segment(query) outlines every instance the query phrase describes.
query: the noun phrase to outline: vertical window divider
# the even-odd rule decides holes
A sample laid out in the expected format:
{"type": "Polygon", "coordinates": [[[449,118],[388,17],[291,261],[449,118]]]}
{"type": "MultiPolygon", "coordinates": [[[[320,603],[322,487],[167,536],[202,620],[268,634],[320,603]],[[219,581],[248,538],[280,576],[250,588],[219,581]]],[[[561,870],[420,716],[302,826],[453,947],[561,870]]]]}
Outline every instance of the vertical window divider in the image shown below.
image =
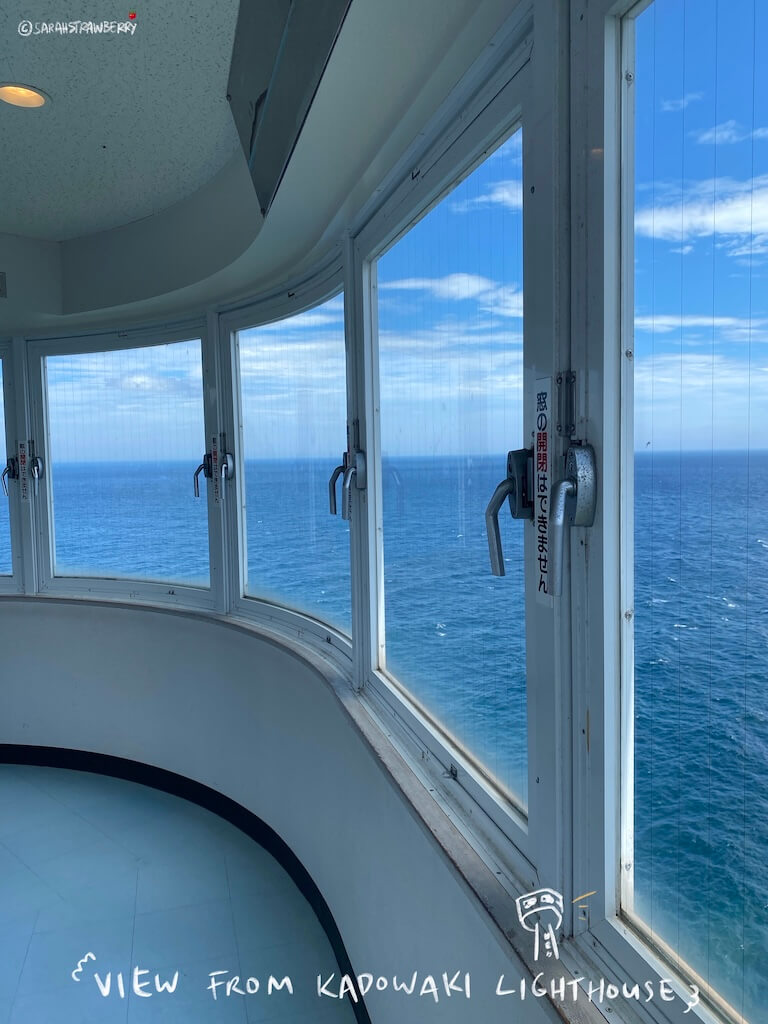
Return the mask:
{"type": "Polygon", "coordinates": [[[377,263],[375,259],[365,259],[362,264],[363,272],[363,293],[366,336],[364,340],[365,352],[365,391],[369,412],[368,420],[369,448],[372,453],[372,464],[369,470],[369,519],[368,524],[370,543],[368,554],[367,574],[370,588],[368,606],[370,610],[368,633],[371,644],[367,664],[368,670],[379,670],[385,663],[384,572],[383,549],[383,481],[380,421],[380,391],[377,263]]]}
{"type": "MultiPolygon", "coordinates": [[[[574,142],[570,154],[571,176],[571,265],[572,269],[571,298],[571,368],[584,366],[587,356],[587,293],[582,284],[582,272],[588,248],[586,217],[589,166],[583,154],[588,127],[587,105],[579,99],[576,89],[579,75],[587,64],[590,26],[584,3],[576,3],[571,14],[572,91],[570,107],[570,135],[574,142]]],[[[592,704],[588,681],[580,665],[587,639],[580,635],[579,614],[575,600],[572,604],[573,660],[573,677],[571,699],[571,724],[572,746],[570,769],[572,780],[571,803],[572,839],[570,872],[574,892],[582,893],[594,891],[593,836],[585,825],[588,818],[593,825],[589,812],[592,789],[589,773],[592,754],[592,744],[600,729],[600,721],[592,704]]],[[[587,910],[572,916],[572,934],[576,936],[589,929],[597,899],[596,895],[587,902],[587,910]]],[[[580,402],[588,417],[592,414],[587,401],[589,394],[585,388],[577,392],[577,413],[580,402]]],[[[579,553],[573,552],[572,571],[582,560],[579,553]]],[[[585,599],[589,583],[580,595],[585,599]]],[[[593,827],[598,831],[602,821],[593,827]]]]}
{"type": "Polygon", "coordinates": [[[375,382],[370,359],[371,314],[370,267],[361,257],[359,246],[351,235],[346,234],[343,243],[344,283],[344,311],[347,389],[347,449],[350,453],[357,447],[366,454],[366,490],[353,492],[358,498],[353,503],[350,536],[350,569],[352,612],[353,688],[358,691],[364,689],[374,658],[378,634],[378,588],[375,567],[379,497],[379,462],[376,433],[372,421],[375,405],[372,401],[375,382]]]}
{"type": "MultiPolygon", "coordinates": [[[[47,589],[46,581],[53,576],[54,525],[50,501],[50,458],[45,387],[44,357],[39,350],[28,342],[21,342],[25,349],[23,363],[25,370],[25,378],[22,390],[25,400],[24,414],[18,418],[19,442],[28,446],[30,440],[34,440],[37,454],[43,457],[46,469],[35,493],[30,481],[26,499],[21,504],[26,505],[24,551],[26,564],[30,562],[32,569],[29,592],[41,592],[47,589]]],[[[25,569],[25,578],[30,575],[25,569]]]]}
{"type": "Polygon", "coordinates": [[[634,18],[625,17],[616,28],[620,32],[621,148],[620,215],[621,249],[620,255],[621,331],[618,342],[620,365],[621,424],[619,539],[620,591],[620,702],[620,852],[618,898],[620,907],[632,913],[634,901],[634,636],[635,620],[634,597],[634,253],[634,210],[635,124],[634,109],[635,43],[634,18]]]}
{"type": "MultiPolygon", "coordinates": [[[[223,441],[226,434],[227,450],[231,450],[231,432],[226,429],[226,416],[223,379],[218,340],[218,317],[210,311],[206,317],[206,326],[202,340],[202,360],[204,411],[206,430],[205,449],[209,452],[214,444],[219,454],[216,471],[220,474],[219,466],[224,455],[223,441]]],[[[229,572],[227,544],[227,511],[228,499],[234,496],[232,483],[225,483],[219,474],[218,486],[207,486],[209,548],[210,556],[210,586],[215,609],[221,613],[226,613],[230,605],[228,582],[229,572]]],[[[236,488],[238,473],[233,483],[236,488]]]]}
{"type": "MultiPolygon", "coordinates": [[[[18,407],[24,403],[17,401],[15,383],[18,378],[18,369],[14,355],[15,342],[0,343],[0,357],[2,364],[4,422],[0,423],[0,429],[4,430],[6,458],[17,457],[18,407]]],[[[24,590],[23,560],[21,543],[23,534],[22,513],[18,481],[7,480],[8,498],[3,494],[0,499],[7,501],[9,521],[9,536],[11,548],[11,575],[4,587],[11,591],[20,592],[24,590]]]]}
{"type": "Polygon", "coordinates": [[[218,373],[223,428],[227,438],[227,450],[232,453],[235,466],[235,477],[228,494],[224,514],[226,533],[225,537],[227,574],[226,589],[226,612],[231,614],[243,597],[247,575],[247,552],[245,530],[245,488],[240,375],[237,334],[220,313],[216,318],[218,373]]]}
{"type": "Polygon", "coordinates": [[[619,850],[619,640],[620,592],[619,543],[620,401],[618,378],[620,370],[620,242],[619,197],[620,167],[620,21],[609,0],[594,4],[581,0],[572,10],[573,54],[571,70],[572,206],[572,366],[585,377],[577,428],[595,448],[598,465],[597,510],[594,526],[584,534],[584,547],[572,540],[573,695],[572,699],[573,855],[571,878],[575,893],[592,892],[582,917],[574,913],[574,934],[593,932],[616,918],[619,850]]]}
{"type": "MultiPolygon", "coordinates": [[[[526,88],[523,125],[523,243],[524,351],[523,434],[525,442],[536,445],[537,420],[535,399],[540,378],[550,382],[550,395],[557,401],[556,375],[571,368],[570,332],[569,167],[567,64],[559,56],[568,50],[568,15],[558,3],[542,3],[536,11],[534,59],[526,88]]],[[[572,924],[572,850],[571,707],[573,680],[571,634],[571,614],[575,564],[573,560],[561,596],[540,595],[538,588],[539,571],[536,520],[525,526],[524,555],[526,575],[525,616],[527,634],[528,818],[529,854],[537,867],[540,884],[560,890],[565,900],[564,928],[567,934],[572,924]]],[[[564,476],[564,452],[570,440],[550,429],[550,499],[554,484],[564,476]]],[[[579,543],[573,529],[563,548],[564,562],[579,543]]],[[[582,423],[577,425],[577,438],[586,440],[582,423]]]]}

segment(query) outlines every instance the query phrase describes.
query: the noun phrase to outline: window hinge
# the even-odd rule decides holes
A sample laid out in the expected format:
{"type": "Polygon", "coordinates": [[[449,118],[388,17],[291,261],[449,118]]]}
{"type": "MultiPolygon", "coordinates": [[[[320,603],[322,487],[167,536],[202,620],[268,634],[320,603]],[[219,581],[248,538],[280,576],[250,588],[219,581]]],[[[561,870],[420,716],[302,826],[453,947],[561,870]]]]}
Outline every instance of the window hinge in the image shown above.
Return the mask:
{"type": "Polygon", "coordinates": [[[570,438],[574,435],[576,428],[575,424],[576,374],[571,371],[564,371],[557,374],[556,380],[557,390],[557,417],[556,430],[558,435],[570,438]]]}

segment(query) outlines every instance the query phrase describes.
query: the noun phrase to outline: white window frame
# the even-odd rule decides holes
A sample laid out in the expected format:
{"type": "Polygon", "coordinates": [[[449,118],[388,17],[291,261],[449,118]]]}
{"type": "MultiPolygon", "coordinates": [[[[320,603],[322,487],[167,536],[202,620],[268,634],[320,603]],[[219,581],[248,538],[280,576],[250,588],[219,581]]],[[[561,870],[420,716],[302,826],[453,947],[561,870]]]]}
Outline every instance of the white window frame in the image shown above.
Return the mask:
{"type": "MultiPolygon", "coordinates": [[[[17,482],[7,479],[6,483],[9,493],[7,499],[4,493],[0,493],[0,501],[7,502],[9,521],[9,537],[11,548],[11,574],[0,574],[0,594],[17,594],[23,592],[23,580],[21,556],[21,534],[22,530],[19,488],[17,482]]],[[[17,453],[16,440],[18,429],[16,413],[14,349],[12,340],[0,341],[0,361],[2,368],[4,419],[0,426],[4,433],[7,458],[15,457],[17,453]]],[[[5,461],[0,466],[0,470],[5,469],[5,461]]]]}
{"type": "MultiPolygon", "coordinates": [[[[31,496],[29,503],[35,522],[35,553],[37,565],[37,592],[43,595],[88,597],[93,599],[137,601],[150,604],[175,605],[219,611],[225,608],[223,573],[223,532],[220,512],[211,485],[207,486],[207,508],[210,567],[210,587],[202,588],[170,580],[166,583],[148,580],[107,578],[86,575],[58,576],[54,574],[54,529],[51,489],[49,485],[50,448],[43,366],[45,357],[156,347],[179,341],[200,340],[203,378],[204,425],[206,441],[214,433],[219,434],[217,390],[206,385],[209,380],[216,380],[215,348],[211,344],[204,320],[178,325],[57,338],[34,339],[27,342],[27,372],[29,384],[30,426],[39,454],[43,455],[45,468],[37,499],[31,496]]],[[[190,487],[195,466],[190,465],[190,487]]]]}
{"type": "MultiPolygon", "coordinates": [[[[352,637],[341,630],[300,609],[296,609],[246,593],[248,551],[246,534],[245,493],[239,482],[243,479],[244,450],[239,369],[238,333],[288,319],[315,308],[343,292],[343,266],[341,252],[337,250],[308,280],[299,280],[261,298],[220,314],[217,318],[218,349],[225,391],[223,402],[225,431],[232,439],[238,489],[238,501],[229,505],[226,511],[226,529],[238,542],[229,548],[228,582],[228,607],[231,614],[262,625],[305,643],[341,665],[349,673],[352,660],[352,637]]],[[[345,436],[339,436],[339,457],[347,445],[345,436]]],[[[329,476],[335,464],[329,464],[329,476]]]]}
{"type": "Polygon", "coordinates": [[[584,920],[574,917],[574,940],[563,947],[562,961],[573,970],[615,981],[650,981],[658,994],[661,979],[671,979],[677,1000],[640,1003],[618,1002],[614,1008],[619,1014],[624,1005],[641,1020],[655,1024],[684,1024],[697,1020],[716,1024],[725,1005],[718,998],[706,1003],[704,982],[675,958],[664,959],[622,911],[620,896],[632,871],[632,795],[631,747],[634,729],[630,704],[634,636],[632,511],[634,470],[632,429],[633,358],[634,202],[633,43],[629,13],[638,14],[651,1],[573,0],[571,18],[572,100],[572,357],[575,371],[584,375],[577,399],[598,459],[598,509],[594,527],[572,532],[571,563],[573,662],[573,889],[577,893],[594,891],[584,920]],[[691,983],[701,989],[701,1002],[686,1013],[691,983]]]}
{"type": "MultiPolygon", "coordinates": [[[[566,871],[562,830],[568,783],[562,770],[562,748],[557,737],[567,716],[569,684],[554,670],[563,650],[568,650],[568,596],[547,609],[536,603],[532,581],[535,556],[532,530],[526,530],[526,612],[528,643],[528,813],[503,798],[417,707],[406,691],[378,668],[384,640],[381,458],[378,423],[379,389],[377,370],[376,259],[479,163],[485,155],[519,126],[523,125],[524,281],[551,281],[551,288],[526,288],[524,329],[526,345],[525,437],[534,426],[529,394],[536,376],[554,376],[567,360],[567,333],[557,329],[562,319],[563,275],[554,243],[561,184],[553,178],[554,150],[564,141],[560,126],[567,113],[558,109],[553,95],[562,84],[551,68],[557,65],[558,15],[548,11],[532,26],[532,6],[521,2],[496,42],[495,66],[475,67],[463,84],[463,95],[452,96],[425,135],[420,150],[409,152],[373,214],[354,231],[348,245],[353,286],[347,288],[351,311],[350,340],[353,383],[350,420],[358,419],[368,458],[368,491],[356,500],[352,524],[360,547],[356,565],[367,570],[360,580],[358,667],[362,677],[361,699],[452,819],[512,893],[541,884],[564,888],[566,871]],[[533,658],[531,636],[542,639],[533,658]],[[540,190],[534,214],[533,188],[540,190]],[[524,129],[527,123],[538,125],[539,132],[524,129]],[[532,59],[534,32],[538,59],[532,59]]],[[[526,442],[510,437],[510,448],[526,442]]]]}

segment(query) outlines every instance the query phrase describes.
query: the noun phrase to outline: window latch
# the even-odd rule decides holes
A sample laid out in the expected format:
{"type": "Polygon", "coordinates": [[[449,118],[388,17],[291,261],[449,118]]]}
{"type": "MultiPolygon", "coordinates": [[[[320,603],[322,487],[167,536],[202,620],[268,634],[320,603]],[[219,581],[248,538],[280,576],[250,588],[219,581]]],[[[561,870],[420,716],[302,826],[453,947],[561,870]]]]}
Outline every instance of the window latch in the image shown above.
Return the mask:
{"type": "Polygon", "coordinates": [[[565,477],[554,485],[551,492],[549,513],[551,545],[551,560],[553,567],[553,577],[552,594],[556,596],[562,595],[563,565],[566,527],[574,526],[587,527],[593,525],[596,505],[596,469],[594,449],[589,444],[570,444],[566,456],[565,477]]]}
{"type": "Polygon", "coordinates": [[[204,453],[203,460],[194,473],[193,483],[194,487],[194,497],[200,498],[199,481],[199,476],[201,471],[206,479],[212,479],[212,455],[209,453],[204,453]]]}
{"type": "Polygon", "coordinates": [[[349,454],[345,451],[342,458],[342,464],[335,467],[329,480],[329,510],[331,515],[337,515],[336,486],[338,479],[347,469],[349,461],[349,454]]]}
{"type": "Polygon", "coordinates": [[[356,490],[364,490],[367,482],[366,462],[364,453],[358,449],[350,453],[348,463],[343,473],[342,492],[342,519],[349,521],[352,513],[352,484],[354,480],[356,490]]]}
{"type": "Polygon", "coordinates": [[[221,461],[220,463],[222,480],[231,481],[234,475],[234,460],[231,453],[224,452],[220,457],[221,461]]]}
{"type": "Polygon", "coordinates": [[[6,479],[17,480],[19,477],[18,458],[12,456],[7,459],[6,465],[2,472],[1,478],[3,492],[7,497],[9,493],[6,479]]]}
{"type": "MultiPolygon", "coordinates": [[[[41,456],[33,454],[29,461],[30,470],[34,483],[34,493],[37,498],[39,487],[39,482],[42,478],[44,474],[44,462],[41,456]]],[[[34,453],[33,442],[31,448],[34,453]]]]}
{"type": "Polygon", "coordinates": [[[496,488],[486,510],[485,516],[492,573],[496,576],[504,576],[505,574],[498,516],[505,499],[508,499],[511,516],[516,519],[533,519],[533,448],[509,451],[507,458],[507,476],[496,488]]]}
{"type": "Polygon", "coordinates": [[[222,503],[226,497],[226,484],[230,482],[234,479],[234,457],[231,453],[226,451],[226,434],[222,433],[220,439],[221,443],[218,451],[219,483],[219,491],[222,503]]]}

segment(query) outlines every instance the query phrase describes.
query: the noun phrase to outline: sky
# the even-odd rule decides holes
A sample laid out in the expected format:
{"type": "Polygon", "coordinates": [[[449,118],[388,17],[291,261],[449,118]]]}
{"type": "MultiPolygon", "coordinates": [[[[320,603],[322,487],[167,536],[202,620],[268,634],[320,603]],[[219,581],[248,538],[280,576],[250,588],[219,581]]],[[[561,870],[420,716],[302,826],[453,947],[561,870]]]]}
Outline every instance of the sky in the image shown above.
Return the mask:
{"type": "MultiPolygon", "coordinates": [[[[768,447],[768,61],[768,5],[741,0],[728,6],[713,0],[655,0],[636,20],[635,107],[635,446],[638,451],[768,447]]],[[[377,261],[382,449],[385,455],[500,454],[522,445],[522,393],[524,289],[522,251],[522,133],[520,128],[377,261]]],[[[53,357],[47,361],[53,455],[59,459],[133,459],[162,450],[168,458],[196,460],[203,453],[202,386],[198,343],[191,342],[131,352],[53,357]]],[[[279,323],[240,333],[246,457],[336,457],[345,447],[343,297],[338,295],[320,307],[279,323]]]]}
{"type": "Polygon", "coordinates": [[[635,449],[768,448],[768,62],[768,3],[746,0],[728,4],[711,0],[657,0],[636,20],[635,289],[635,449]]]}

